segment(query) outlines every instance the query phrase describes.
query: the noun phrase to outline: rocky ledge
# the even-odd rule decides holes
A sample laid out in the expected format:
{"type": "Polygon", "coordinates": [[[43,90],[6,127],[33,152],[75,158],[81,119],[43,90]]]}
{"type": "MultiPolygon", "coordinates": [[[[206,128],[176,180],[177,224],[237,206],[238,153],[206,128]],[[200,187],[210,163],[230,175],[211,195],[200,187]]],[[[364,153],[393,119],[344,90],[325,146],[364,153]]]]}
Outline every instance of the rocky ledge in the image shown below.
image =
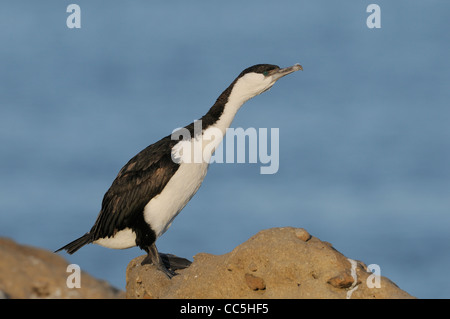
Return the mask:
{"type": "Polygon", "coordinates": [[[140,266],[144,256],[136,257],[128,265],[126,275],[126,298],[133,298],[291,298],[369,298],[373,299],[400,298],[414,298],[387,278],[371,272],[363,262],[350,259],[341,254],[328,243],[310,235],[305,229],[287,227],[263,230],[227,254],[217,255],[202,253],[196,255],[190,267],[177,271],[178,275],[170,279],[151,265],[140,266]]]}
{"type": "MultiPolygon", "coordinates": [[[[35,298],[68,298],[73,299],[109,298],[123,298],[125,293],[111,286],[106,282],[95,278],[84,272],[80,271],[80,288],[72,287],[68,287],[67,280],[70,273],[67,272],[68,263],[64,258],[47,250],[19,244],[7,238],[0,238],[0,298],[24,299],[35,298]]],[[[77,284],[74,280],[73,284],[77,284]]]]}

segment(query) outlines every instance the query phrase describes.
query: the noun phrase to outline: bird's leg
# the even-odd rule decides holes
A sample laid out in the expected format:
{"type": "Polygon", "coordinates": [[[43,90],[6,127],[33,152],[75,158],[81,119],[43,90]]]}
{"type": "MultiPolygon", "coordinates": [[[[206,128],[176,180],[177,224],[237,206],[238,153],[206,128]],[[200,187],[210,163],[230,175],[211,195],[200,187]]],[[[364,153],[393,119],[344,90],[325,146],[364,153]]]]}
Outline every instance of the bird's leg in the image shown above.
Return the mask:
{"type": "Polygon", "coordinates": [[[173,271],[167,268],[159,254],[156,247],[155,243],[148,247],[147,248],[146,250],[148,254],[141,263],[141,265],[150,264],[152,264],[156,266],[158,270],[162,271],[169,279],[170,279],[177,274],[173,271]]]}

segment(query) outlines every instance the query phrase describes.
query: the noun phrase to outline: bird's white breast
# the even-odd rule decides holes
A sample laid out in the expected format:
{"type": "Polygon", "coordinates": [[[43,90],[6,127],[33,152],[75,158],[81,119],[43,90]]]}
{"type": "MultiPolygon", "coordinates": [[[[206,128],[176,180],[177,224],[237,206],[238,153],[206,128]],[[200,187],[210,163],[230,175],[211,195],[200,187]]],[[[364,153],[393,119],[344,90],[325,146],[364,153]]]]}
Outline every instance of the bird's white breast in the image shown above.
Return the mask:
{"type": "Polygon", "coordinates": [[[172,159],[181,165],[160,194],[151,199],[144,209],[144,219],[155,232],[158,239],[170,226],[173,220],[189,201],[199,188],[206,175],[211,157],[217,147],[221,142],[226,131],[234,117],[237,111],[244,101],[232,101],[224,111],[220,118],[215,124],[189,140],[182,140],[175,145],[172,150],[172,159]]]}
{"type": "MultiPolygon", "coordinates": [[[[144,209],[144,219],[155,232],[157,238],[161,236],[170,226],[173,220],[185,206],[200,187],[206,175],[209,163],[205,162],[195,163],[197,162],[181,162],[180,166],[166,185],[161,193],[151,199],[144,209]]],[[[193,143],[193,139],[191,142],[187,141],[181,141],[173,148],[175,149],[182,143],[193,143]]]]}

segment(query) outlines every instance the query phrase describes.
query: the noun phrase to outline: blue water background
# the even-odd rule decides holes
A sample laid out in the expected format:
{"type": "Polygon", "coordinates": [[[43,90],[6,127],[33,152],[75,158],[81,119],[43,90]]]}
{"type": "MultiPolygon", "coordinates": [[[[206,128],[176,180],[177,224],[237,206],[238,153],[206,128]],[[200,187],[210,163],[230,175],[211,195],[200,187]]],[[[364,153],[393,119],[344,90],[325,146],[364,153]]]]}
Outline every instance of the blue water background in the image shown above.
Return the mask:
{"type": "MultiPolygon", "coordinates": [[[[0,236],[10,237],[21,243],[54,250],[88,231],[95,220],[104,194],[119,170],[132,156],[151,143],[202,116],[242,69],[257,63],[269,63],[284,66],[301,63],[305,69],[281,80],[268,92],[249,101],[238,113],[232,127],[280,128],[280,164],[278,174],[259,175],[260,164],[212,164],[203,185],[158,243],[159,250],[190,258],[200,252],[224,254],[262,229],[285,226],[302,227],[318,238],[333,243],[334,247],[348,257],[380,266],[382,274],[418,298],[450,298],[450,38],[448,30],[449,1],[376,1],[381,9],[381,29],[369,29],[366,24],[368,1],[169,1],[76,1],[81,8],[81,29],[68,29],[66,7],[74,1],[9,1],[0,3],[0,236]]],[[[124,289],[126,266],[131,259],[144,253],[137,248],[121,251],[89,245],[67,259],[91,274],[124,289]]]]}

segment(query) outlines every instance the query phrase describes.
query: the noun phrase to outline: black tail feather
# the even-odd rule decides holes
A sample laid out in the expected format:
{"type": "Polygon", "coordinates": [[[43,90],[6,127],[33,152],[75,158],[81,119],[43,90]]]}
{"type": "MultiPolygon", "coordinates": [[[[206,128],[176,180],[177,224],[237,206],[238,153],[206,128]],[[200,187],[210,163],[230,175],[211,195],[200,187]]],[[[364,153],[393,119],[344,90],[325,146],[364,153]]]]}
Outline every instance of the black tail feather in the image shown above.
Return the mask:
{"type": "Polygon", "coordinates": [[[86,234],[77,239],[62,247],[55,251],[55,253],[60,251],[62,250],[66,250],[68,254],[72,254],[85,245],[91,243],[92,241],[90,234],[91,233],[86,233],[86,234]]]}

